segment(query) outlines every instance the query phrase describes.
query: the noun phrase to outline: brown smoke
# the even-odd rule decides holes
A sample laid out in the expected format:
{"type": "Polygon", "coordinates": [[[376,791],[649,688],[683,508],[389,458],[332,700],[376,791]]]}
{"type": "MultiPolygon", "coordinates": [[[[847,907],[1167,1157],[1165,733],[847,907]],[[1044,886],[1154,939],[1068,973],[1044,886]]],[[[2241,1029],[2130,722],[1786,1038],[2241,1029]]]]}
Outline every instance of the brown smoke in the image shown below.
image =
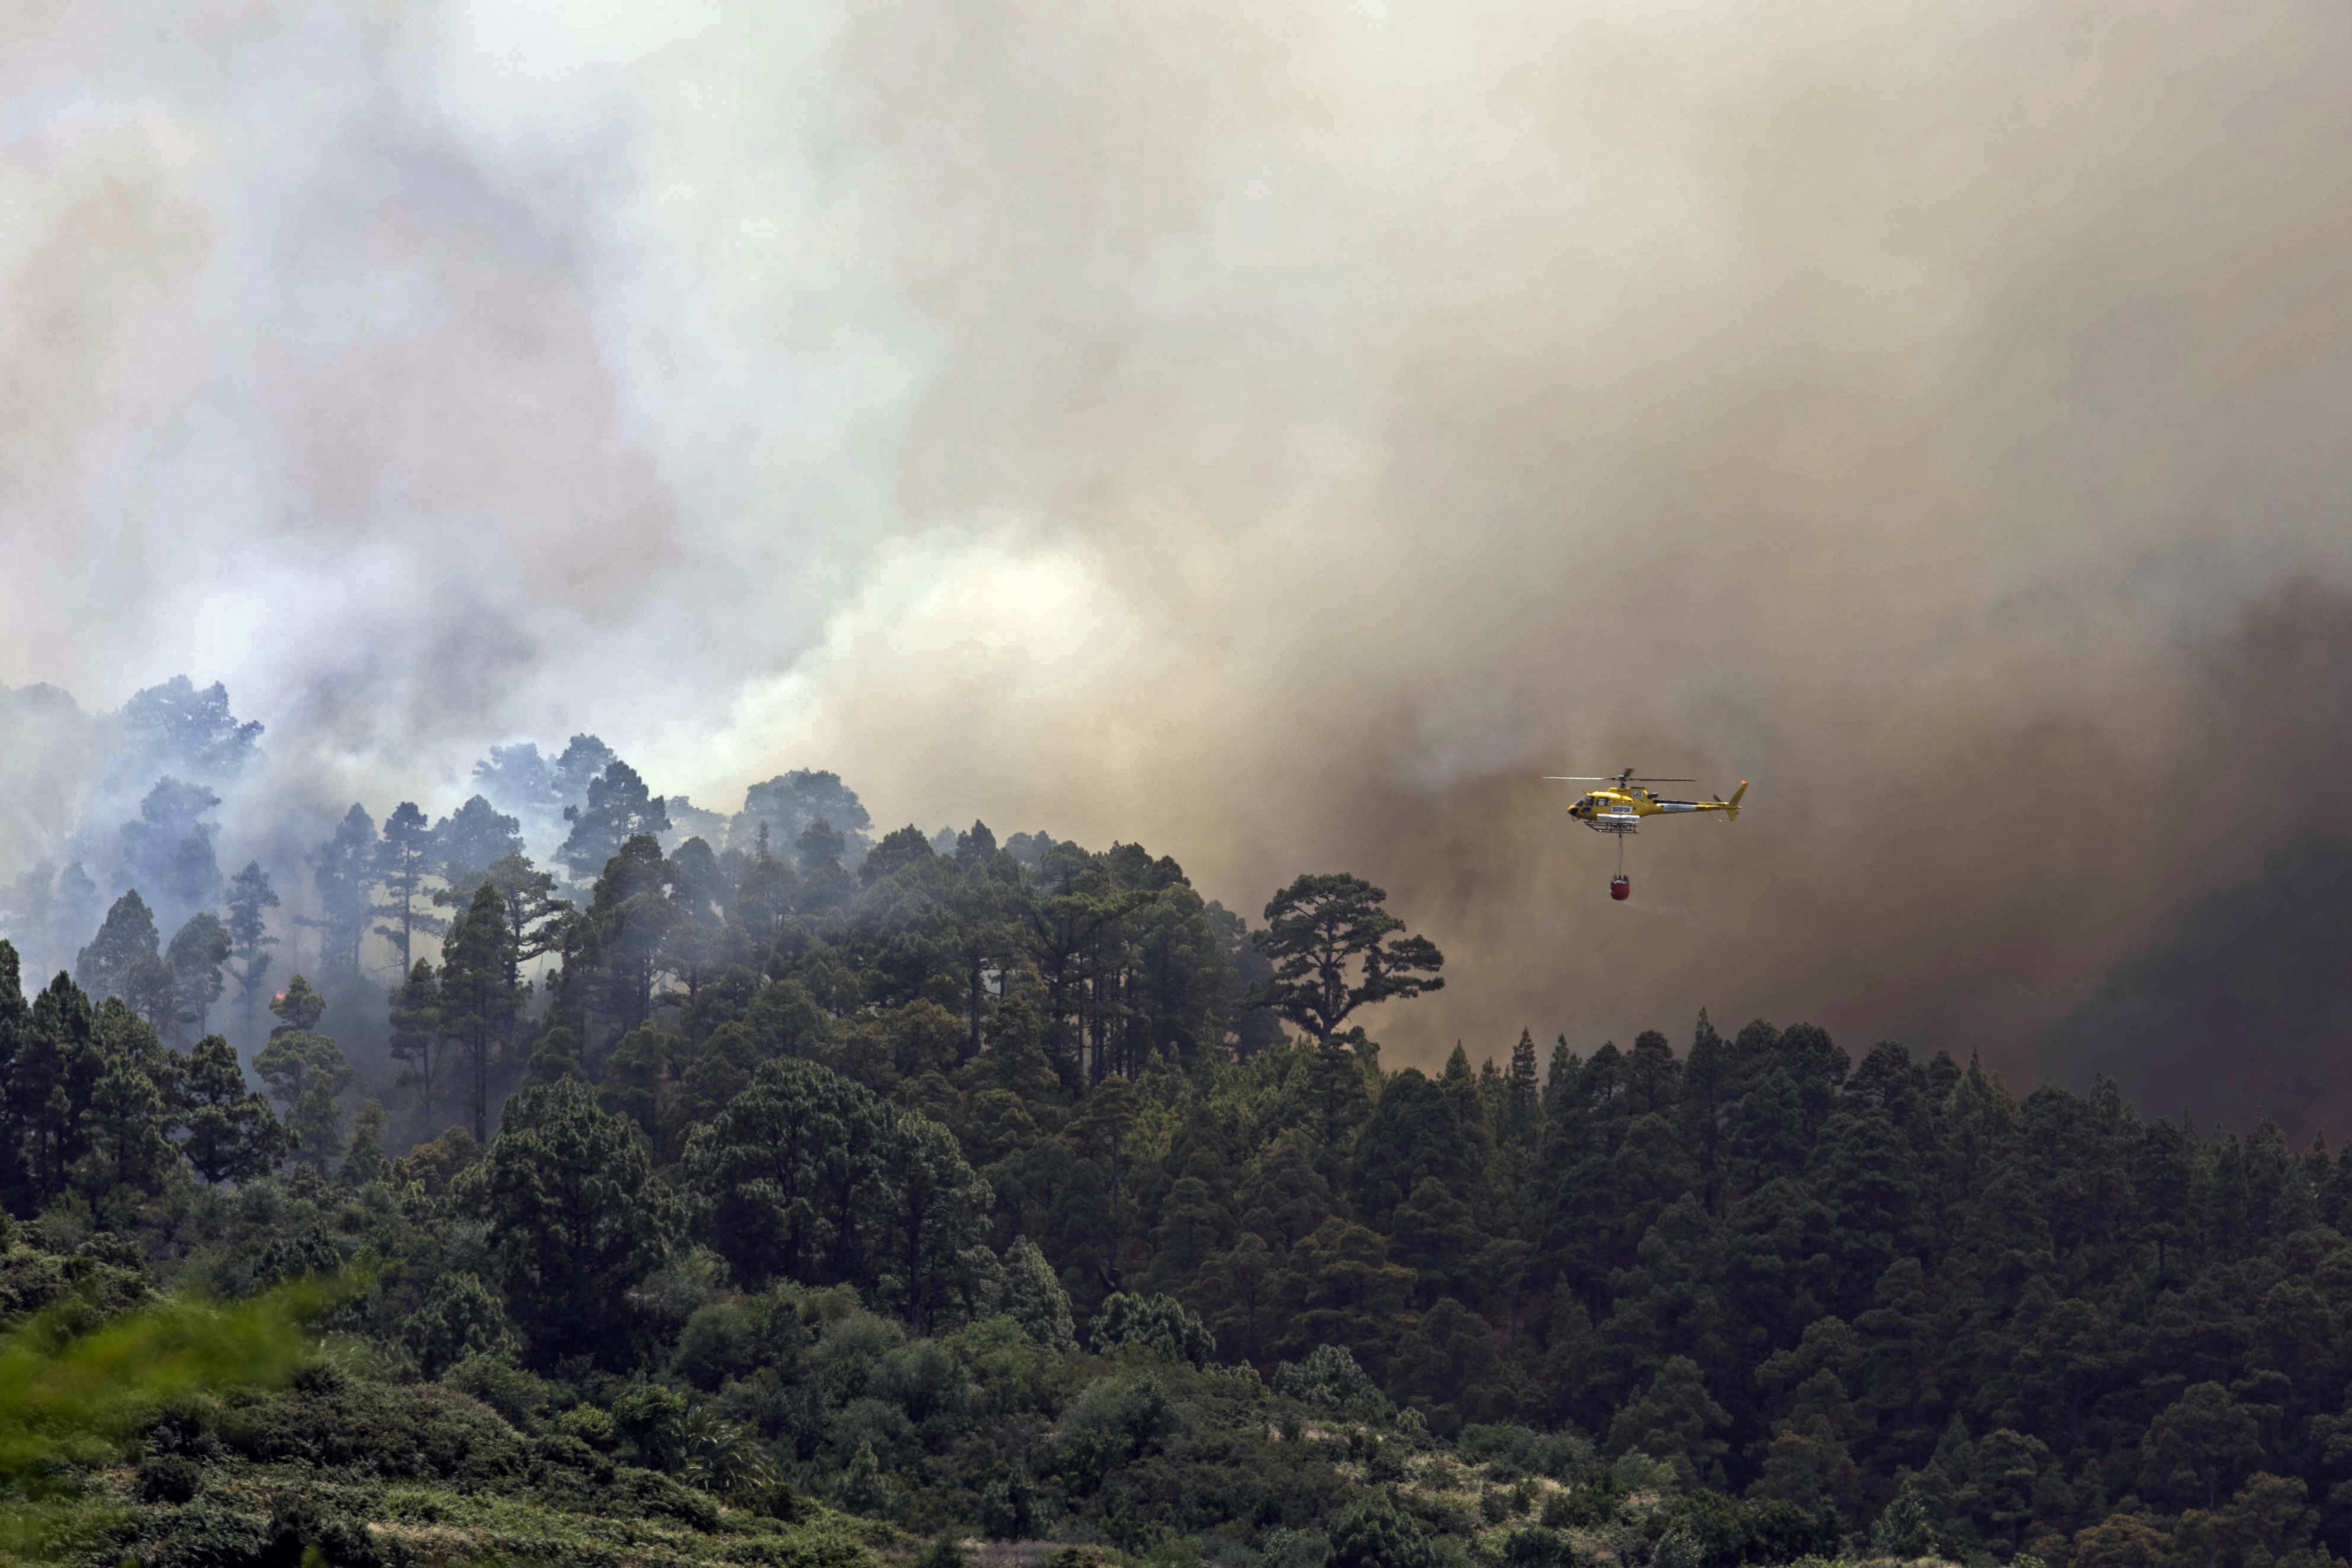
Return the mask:
{"type": "MultiPolygon", "coordinates": [[[[0,673],[110,698],[181,668],[248,693],[306,800],[457,789],[469,745],[594,727],[656,782],[709,805],[785,766],[838,768],[882,819],[1140,839],[1248,912],[1302,868],[1357,869],[1450,954],[1446,991],[1372,1020],[1395,1061],[1502,1051],[1523,1025],[1576,1043],[1759,1014],[1969,1052],[2030,1079],[2042,1035],[2273,848],[2341,820],[2338,755],[2352,381],[2352,37],[2321,0],[2238,17],[2201,5],[1653,6],[928,4],[816,11],[614,7],[564,27],[489,2],[436,11],[252,10],[217,37],[156,41],[131,10],[84,24],[8,79],[28,103],[59,79],[99,81],[111,154],[57,110],[0,167],[22,187],[89,193],[119,163],[152,198],[109,232],[157,235],[150,270],[97,269],[63,320],[135,296],[159,313],[168,376],[135,395],[137,353],[51,343],[68,396],[26,422],[45,539],[134,511],[169,571],[131,552],[88,626],[61,611],[1,648],[0,673]],[[1631,766],[1752,788],[1742,820],[1664,823],[1631,845],[1632,903],[1605,900],[1614,847],[1568,822],[1545,774],[1631,766]],[[123,441],[158,400],[226,408],[168,463],[123,441]]],[[[9,253],[10,278],[52,279],[37,243],[9,253]]]]}
{"type": "Polygon", "coordinates": [[[881,164],[896,264],[948,342],[900,479],[909,514],[1040,516],[1105,590],[1089,613],[1117,622],[1070,702],[1039,700],[1043,673],[973,681],[968,644],[877,645],[822,731],[859,774],[945,815],[954,798],[1091,838],[1138,834],[1245,907],[1299,868],[1350,867],[1451,953],[1448,992],[1379,1021],[1396,1058],[1428,1060],[1457,1038],[1498,1053],[1523,1024],[1582,1044],[1692,1016],[1818,1017],[1860,1045],[1891,1033],[2034,1076],[2034,1039],[2186,903],[2330,813],[2307,790],[2258,784],[2347,710],[2324,666],[2263,654],[2341,611],[2347,403],[2346,94],[2352,41],[2326,7],[2291,8],[2250,31],[2196,10],[1910,9],[1839,22],[1751,6],[1590,16],[1120,11],[1073,30],[1044,9],[951,6],[868,19],[845,47],[858,127],[881,164]],[[1559,816],[1565,788],[1535,776],[1625,766],[1754,785],[1743,821],[1664,823],[1633,844],[1633,904],[1603,898],[1612,847],[1559,816]]]}

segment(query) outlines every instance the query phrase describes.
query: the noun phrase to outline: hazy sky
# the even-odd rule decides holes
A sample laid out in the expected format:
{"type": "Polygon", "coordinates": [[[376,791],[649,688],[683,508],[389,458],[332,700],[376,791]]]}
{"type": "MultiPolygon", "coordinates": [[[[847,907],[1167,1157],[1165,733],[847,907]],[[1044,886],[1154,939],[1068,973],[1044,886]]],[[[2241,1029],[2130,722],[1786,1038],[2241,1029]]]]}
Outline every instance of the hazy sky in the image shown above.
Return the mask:
{"type": "Polygon", "coordinates": [[[877,818],[1139,839],[1250,913],[1297,870],[1357,869],[1449,953],[1447,992],[1375,1020],[1393,1061],[1504,1050],[1523,1025],[1584,1047],[1649,1026],[1815,1016],[1857,1050],[1887,1033],[2033,1075],[2042,1033],[2303,829],[2345,823],[2352,589],[2352,16],[2335,0],[2235,10],[2202,5],[1131,4],[217,5],[162,29],[146,5],[0,5],[0,681],[55,681],[96,708],[183,670],[265,721],[278,801],[451,804],[485,744],[594,729],[662,787],[719,806],[786,766],[839,769],[877,818]],[[1752,787],[1741,822],[1671,822],[1633,841],[1633,901],[1606,900],[1614,847],[1569,822],[1545,773],[1632,766],[1752,787]]]}

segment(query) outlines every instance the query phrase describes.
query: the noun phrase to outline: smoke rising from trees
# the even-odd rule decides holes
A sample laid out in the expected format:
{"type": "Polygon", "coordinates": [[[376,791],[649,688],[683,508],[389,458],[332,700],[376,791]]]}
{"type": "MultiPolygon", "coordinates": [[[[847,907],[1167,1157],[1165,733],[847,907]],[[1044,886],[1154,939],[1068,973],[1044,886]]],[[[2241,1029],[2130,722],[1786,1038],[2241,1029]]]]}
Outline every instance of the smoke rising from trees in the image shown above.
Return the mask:
{"type": "MultiPolygon", "coordinates": [[[[267,760],[215,792],[218,857],[292,865],[352,805],[457,809],[490,746],[601,733],[658,795],[733,811],[746,784],[796,768],[836,768],[887,826],[983,818],[1172,852],[1207,892],[1251,911],[1301,868],[1370,877],[1449,954],[1446,991],[1395,1022],[1388,1060],[1433,1062],[1459,1036],[1500,1050],[1525,1024],[1589,1042],[1710,1008],[1956,1049],[2024,1078],[2112,1062],[2068,1024],[2304,834],[2343,830],[2352,314],[2339,237],[2352,226],[2352,45],[2334,7],[1914,7],[1839,18],[1748,8],[1364,5],[613,12],[557,29],[522,7],[268,7],[163,37],[134,7],[77,6],[6,58],[0,382],[0,682],[69,689],[80,710],[19,694],[10,709],[0,878],[142,816],[76,770],[117,743],[92,716],[184,669],[268,724],[267,760]],[[1534,775],[1626,766],[1754,784],[1740,824],[1675,823],[1634,841],[1630,906],[1599,896],[1612,858],[1534,775]]],[[[2352,1109],[2311,1057],[2188,1037],[2146,1093],[2352,1109]]]]}

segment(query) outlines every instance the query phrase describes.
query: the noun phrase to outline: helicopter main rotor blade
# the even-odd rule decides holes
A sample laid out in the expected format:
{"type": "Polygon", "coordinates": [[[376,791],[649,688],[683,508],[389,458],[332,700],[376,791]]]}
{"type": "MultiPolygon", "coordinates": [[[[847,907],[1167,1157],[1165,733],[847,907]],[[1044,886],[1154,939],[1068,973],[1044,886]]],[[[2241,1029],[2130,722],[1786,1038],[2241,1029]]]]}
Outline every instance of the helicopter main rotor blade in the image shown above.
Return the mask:
{"type": "Polygon", "coordinates": [[[1617,775],[1597,776],[1571,775],[1542,775],[1543,779],[1552,782],[1609,782],[1617,775]]]}

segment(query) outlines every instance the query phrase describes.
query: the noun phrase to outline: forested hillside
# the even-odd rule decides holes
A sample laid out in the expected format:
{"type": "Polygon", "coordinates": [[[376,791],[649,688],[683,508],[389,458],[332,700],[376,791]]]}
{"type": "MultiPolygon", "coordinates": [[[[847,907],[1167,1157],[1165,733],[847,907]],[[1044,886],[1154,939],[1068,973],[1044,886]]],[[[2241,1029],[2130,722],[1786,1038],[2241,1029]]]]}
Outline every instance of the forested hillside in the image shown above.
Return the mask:
{"type": "Polygon", "coordinates": [[[1675,1568],[1877,1553],[2105,1568],[2312,1563],[2352,1537],[2352,1161],[2138,1114],[2111,1089],[2014,1096],[1978,1066],[1761,1022],[1615,1043],[1458,1048],[1441,1073],[1384,1069],[1366,1024],[1442,981],[1443,957],[1354,877],[1301,877],[1250,928],[1144,849],[898,830],[860,855],[821,816],[779,844],[767,818],[663,850],[663,803],[612,773],[572,823],[577,892],[530,862],[514,820],[478,797],[437,830],[396,816],[349,852],[406,977],[377,1000],[383,1050],[346,1048],[309,977],[262,987],[273,899],[258,868],[165,947],[136,891],[119,900],[71,972],[20,988],[16,949],[0,944],[0,1186],[15,1223],[0,1268],[0,1321],[49,1347],[162,1291],[233,1301],[309,1275],[347,1281],[292,1381],[178,1393],[102,1452],[0,1469],[17,1496],[72,1513],[88,1548],[193,1563],[324,1545],[352,1558],[459,1552],[816,1562],[951,1532],[1250,1568],[1594,1561],[1675,1568]],[[236,1050],[214,1020],[239,954],[275,1022],[236,1050]]]}

